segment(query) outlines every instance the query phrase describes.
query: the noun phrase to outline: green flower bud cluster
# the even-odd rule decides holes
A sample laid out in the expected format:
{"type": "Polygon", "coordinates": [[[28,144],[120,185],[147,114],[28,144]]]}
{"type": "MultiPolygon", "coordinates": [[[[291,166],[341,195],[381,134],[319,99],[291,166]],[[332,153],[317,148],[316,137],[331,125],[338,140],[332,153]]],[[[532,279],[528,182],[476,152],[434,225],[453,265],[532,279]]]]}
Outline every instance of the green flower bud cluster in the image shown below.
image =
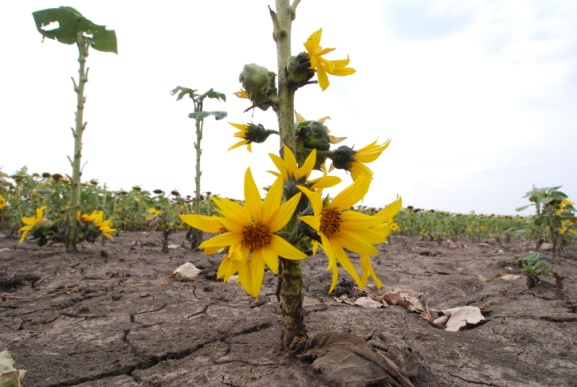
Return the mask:
{"type": "Polygon", "coordinates": [[[276,75],[274,72],[268,71],[265,67],[254,64],[246,64],[240,74],[239,79],[243,87],[247,92],[254,106],[266,111],[271,106],[275,104],[278,98],[276,85],[275,81],[276,75]]]}
{"type": "Polygon", "coordinates": [[[297,147],[296,157],[299,165],[302,165],[312,150],[317,148],[317,158],[314,169],[320,169],[320,167],[327,159],[326,153],[330,148],[330,138],[327,127],[317,121],[311,120],[309,121],[298,122],[296,125],[297,147]]]}
{"type": "Polygon", "coordinates": [[[288,61],[286,68],[287,69],[289,82],[297,88],[305,85],[314,76],[315,72],[311,67],[310,58],[306,52],[302,52],[295,56],[291,56],[288,61]]]}

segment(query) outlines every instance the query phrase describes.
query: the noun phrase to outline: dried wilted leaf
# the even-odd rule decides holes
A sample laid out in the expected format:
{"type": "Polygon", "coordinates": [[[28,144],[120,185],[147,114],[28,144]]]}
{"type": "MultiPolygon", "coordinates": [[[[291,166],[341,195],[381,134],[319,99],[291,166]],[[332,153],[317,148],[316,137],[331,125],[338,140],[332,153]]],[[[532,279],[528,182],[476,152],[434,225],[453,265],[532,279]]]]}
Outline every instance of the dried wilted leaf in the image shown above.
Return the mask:
{"type": "Polygon", "coordinates": [[[344,294],[338,297],[334,297],[335,301],[349,305],[355,305],[355,301],[354,299],[350,299],[346,294],[344,294]]]}
{"type": "Polygon", "coordinates": [[[14,366],[14,361],[11,352],[7,350],[0,352],[0,386],[9,386],[20,387],[22,378],[26,372],[25,370],[17,370],[14,366]]]}
{"type": "Polygon", "coordinates": [[[476,325],[482,321],[486,320],[478,307],[470,306],[464,306],[460,307],[446,309],[439,312],[444,315],[433,322],[443,326],[442,317],[448,317],[445,326],[445,330],[454,332],[458,331],[463,327],[467,326],[467,324],[476,325]]]}
{"type": "Polygon", "coordinates": [[[402,374],[394,362],[373,348],[370,344],[360,337],[350,334],[339,332],[330,332],[328,333],[321,333],[309,339],[294,351],[300,359],[312,362],[313,370],[317,371],[323,382],[328,385],[351,386],[360,386],[373,385],[406,387],[413,386],[409,379],[402,374]]]}
{"type": "Polygon", "coordinates": [[[417,312],[421,312],[426,310],[418,299],[422,294],[422,293],[409,289],[394,288],[393,290],[388,291],[381,297],[376,299],[385,302],[390,305],[398,305],[403,307],[411,311],[417,312]]]}
{"type": "Polygon", "coordinates": [[[377,297],[378,297],[378,290],[379,290],[376,284],[371,284],[373,283],[369,284],[368,284],[363,288],[362,293],[369,297],[370,297],[374,299],[377,297]]]}
{"type": "Polygon", "coordinates": [[[506,274],[508,275],[502,275],[499,277],[497,277],[501,280],[506,281],[512,281],[517,279],[522,278],[522,275],[506,274]]]}
{"type": "Polygon", "coordinates": [[[369,309],[374,309],[381,308],[387,306],[387,305],[381,302],[376,301],[369,297],[360,297],[353,303],[356,305],[369,309]]]}
{"type": "Polygon", "coordinates": [[[191,263],[187,262],[176,269],[169,277],[181,281],[193,281],[197,277],[201,270],[191,263]]]}
{"type": "Polygon", "coordinates": [[[443,328],[449,319],[449,316],[443,315],[439,317],[432,321],[436,326],[441,326],[439,327],[443,328]]]}

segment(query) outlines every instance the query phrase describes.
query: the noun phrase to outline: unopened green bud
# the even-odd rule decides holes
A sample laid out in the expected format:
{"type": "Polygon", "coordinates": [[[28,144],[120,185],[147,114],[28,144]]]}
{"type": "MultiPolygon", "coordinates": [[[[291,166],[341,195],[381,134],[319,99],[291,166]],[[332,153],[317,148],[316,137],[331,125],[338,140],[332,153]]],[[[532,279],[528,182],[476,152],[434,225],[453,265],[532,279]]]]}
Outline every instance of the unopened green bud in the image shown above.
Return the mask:
{"type": "Polygon", "coordinates": [[[254,64],[246,64],[240,74],[239,79],[243,87],[247,92],[252,103],[263,110],[267,110],[271,105],[277,96],[277,90],[275,82],[276,75],[274,72],[268,71],[265,67],[254,64]]]}
{"type": "Polygon", "coordinates": [[[317,150],[317,155],[314,169],[320,170],[322,164],[326,161],[326,157],[325,153],[330,149],[330,139],[327,127],[318,121],[303,121],[296,124],[297,143],[296,156],[298,162],[301,166],[314,148],[317,150]]]}
{"type": "Polygon", "coordinates": [[[328,157],[333,161],[333,166],[338,169],[342,169],[349,170],[351,164],[354,160],[354,156],[357,152],[351,148],[343,145],[337,149],[331,152],[328,157]]]}
{"type": "Polygon", "coordinates": [[[277,131],[265,129],[262,124],[258,124],[249,123],[247,126],[247,130],[245,135],[245,139],[246,139],[253,143],[263,143],[271,135],[269,134],[278,133],[277,131]]]}
{"type": "Polygon", "coordinates": [[[298,140],[301,141],[305,148],[321,150],[325,151],[330,149],[330,138],[328,132],[327,127],[317,121],[304,121],[296,124],[296,129],[298,140]]]}
{"type": "Polygon", "coordinates": [[[304,85],[314,76],[315,72],[311,67],[310,59],[306,52],[302,52],[296,56],[291,56],[288,60],[286,69],[288,73],[289,82],[298,88],[304,85]]]}

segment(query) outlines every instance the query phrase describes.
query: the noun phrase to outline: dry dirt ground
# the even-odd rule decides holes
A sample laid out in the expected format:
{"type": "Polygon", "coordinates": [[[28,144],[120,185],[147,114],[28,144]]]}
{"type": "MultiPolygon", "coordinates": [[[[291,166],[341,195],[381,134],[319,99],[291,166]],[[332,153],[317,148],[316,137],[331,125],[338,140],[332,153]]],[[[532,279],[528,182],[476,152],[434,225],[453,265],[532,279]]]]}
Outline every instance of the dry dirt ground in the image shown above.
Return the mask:
{"type": "MultiPolygon", "coordinates": [[[[138,232],[121,233],[111,242],[84,245],[80,253],[66,254],[62,245],[37,248],[31,240],[18,246],[18,237],[4,231],[0,237],[0,350],[10,349],[19,369],[25,369],[24,386],[273,386],[386,385],[382,379],[363,379],[363,374],[380,365],[348,367],[344,359],[355,357],[343,347],[333,347],[332,357],[321,357],[323,350],[302,357],[290,356],[280,350],[281,336],[280,311],[275,295],[276,277],[267,271],[260,299],[256,300],[244,293],[239,285],[214,280],[218,258],[190,251],[183,232],[171,236],[171,252],[164,254],[156,240],[158,233],[146,237],[138,232]],[[194,282],[182,282],[167,277],[184,262],[190,262],[203,270],[194,282]]],[[[310,337],[330,332],[350,333],[365,339],[382,359],[386,355],[415,386],[577,386],[577,250],[573,247],[566,251],[562,260],[552,268],[562,279],[546,276],[537,287],[529,289],[524,277],[507,281],[495,276],[519,273],[514,261],[526,257],[532,245],[526,241],[504,244],[462,241],[437,243],[394,235],[390,244],[382,245],[373,265],[384,284],[381,293],[398,287],[420,292],[422,305],[437,310],[469,305],[480,306],[486,321],[454,333],[433,327],[417,313],[397,305],[370,309],[335,301],[335,296],[345,295],[354,300],[360,296],[343,274],[334,294],[326,294],[331,274],[325,271],[327,260],[321,252],[303,262],[307,330],[310,337]]],[[[550,261],[549,253],[541,254],[550,261]]]]}

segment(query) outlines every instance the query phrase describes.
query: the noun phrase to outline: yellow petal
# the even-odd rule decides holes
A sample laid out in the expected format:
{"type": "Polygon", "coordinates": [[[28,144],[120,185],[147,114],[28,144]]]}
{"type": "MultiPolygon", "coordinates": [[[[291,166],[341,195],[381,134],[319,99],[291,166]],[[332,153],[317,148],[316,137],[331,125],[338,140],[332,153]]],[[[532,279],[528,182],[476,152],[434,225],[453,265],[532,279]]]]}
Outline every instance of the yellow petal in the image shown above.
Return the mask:
{"type": "Polygon", "coordinates": [[[249,150],[250,152],[250,146],[251,144],[249,140],[243,140],[236,143],[230,147],[229,146],[228,151],[235,149],[244,145],[248,144],[247,147],[249,150]]]}
{"type": "MultiPolygon", "coordinates": [[[[303,177],[308,178],[308,177],[314,168],[314,167],[316,163],[316,149],[313,149],[308,156],[303,164],[303,165],[299,170],[298,176],[295,178],[299,179],[303,177]]],[[[295,160],[295,166],[296,164],[296,158],[295,160]]]]}
{"type": "Polygon", "coordinates": [[[302,193],[298,193],[290,199],[284,203],[275,211],[271,215],[267,220],[267,224],[269,227],[271,232],[275,232],[279,230],[285,226],[290,220],[294,213],[300,199],[302,193]]]}
{"type": "Polygon", "coordinates": [[[379,289],[382,287],[382,283],[375,273],[370,260],[369,256],[365,255],[360,255],[360,262],[362,273],[362,288],[364,288],[367,282],[369,277],[372,277],[375,283],[379,289]]]}
{"type": "Polygon", "coordinates": [[[314,230],[318,232],[320,228],[320,217],[318,216],[312,216],[308,215],[310,216],[299,216],[298,219],[304,222],[314,229],[314,230]]]}
{"type": "Polygon", "coordinates": [[[278,274],[278,270],[279,260],[278,261],[279,252],[275,250],[272,244],[262,247],[259,251],[255,251],[255,255],[257,253],[261,254],[265,264],[267,265],[274,274],[278,274]]]}
{"type": "Polygon", "coordinates": [[[252,272],[248,261],[238,263],[238,270],[239,280],[244,290],[249,294],[258,299],[258,292],[254,291],[252,278],[251,276],[252,272]]]}
{"type": "Polygon", "coordinates": [[[372,180],[372,176],[367,175],[363,175],[360,177],[337,195],[335,197],[331,202],[330,207],[337,210],[337,211],[347,209],[354,206],[358,202],[363,198],[368,191],[370,185],[372,180]]]}
{"type": "Polygon", "coordinates": [[[347,272],[353,279],[356,283],[360,288],[362,283],[355,268],[347,254],[341,246],[337,244],[335,240],[331,240],[331,244],[333,245],[333,249],[335,253],[336,258],[340,264],[347,272]]]}
{"type": "Polygon", "coordinates": [[[249,264],[251,275],[252,287],[253,293],[249,293],[254,296],[252,297],[258,298],[262,284],[264,276],[264,261],[262,255],[258,252],[254,252],[251,257],[249,264]]]}
{"type": "Polygon", "coordinates": [[[322,198],[318,192],[314,192],[303,186],[296,186],[304,193],[305,193],[309,200],[315,216],[320,216],[322,209],[323,209],[322,198]]]}
{"type": "Polygon", "coordinates": [[[229,122],[229,124],[238,129],[245,132],[247,131],[248,126],[247,124],[243,124],[233,123],[229,122]]]}
{"type": "Polygon", "coordinates": [[[362,232],[354,236],[350,234],[342,232],[338,232],[338,237],[331,239],[332,242],[334,239],[338,240],[339,244],[348,250],[354,252],[358,254],[363,254],[372,255],[378,253],[378,249],[361,239],[362,237],[362,232]]]}
{"type": "Polygon", "coordinates": [[[330,84],[326,71],[320,67],[318,67],[317,70],[317,77],[319,85],[323,91],[327,89],[330,84]]]}
{"type": "Polygon", "coordinates": [[[222,223],[222,217],[208,216],[196,214],[192,214],[182,215],[181,213],[180,217],[183,222],[190,226],[208,233],[215,233],[220,232],[223,226],[222,223]]]}
{"type": "Polygon", "coordinates": [[[295,117],[297,122],[302,122],[306,121],[304,117],[301,115],[295,110],[295,117]]]}
{"type": "Polygon", "coordinates": [[[309,53],[309,54],[315,51],[319,47],[322,33],[322,28],[320,28],[320,29],[312,33],[304,44],[305,47],[309,53]]]}
{"type": "Polygon", "coordinates": [[[222,234],[221,234],[202,242],[199,246],[200,248],[221,247],[226,247],[230,246],[239,245],[242,243],[243,237],[241,233],[237,232],[227,232],[222,234]]]}
{"type": "Polygon", "coordinates": [[[248,211],[251,217],[256,220],[260,220],[262,215],[262,209],[263,203],[258,189],[254,181],[250,168],[248,168],[245,173],[244,186],[245,203],[245,207],[248,211]]]}
{"type": "Polygon", "coordinates": [[[315,191],[324,189],[332,187],[338,184],[342,181],[339,177],[333,176],[324,176],[317,179],[314,179],[310,181],[312,183],[311,190],[315,191]]]}
{"type": "Polygon", "coordinates": [[[211,197],[211,199],[217,206],[221,212],[225,216],[222,221],[226,229],[230,231],[234,231],[240,227],[244,227],[251,222],[251,218],[249,213],[245,207],[238,203],[234,201],[225,198],[211,197]],[[232,222],[235,226],[231,227],[232,222]]]}
{"type": "Polygon", "coordinates": [[[293,176],[294,178],[299,179],[301,176],[298,175],[298,167],[297,162],[295,156],[292,151],[288,146],[284,145],[284,155],[285,167],[287,170],[288,174],[293,176]]]}
{"type": "Polygon", "coordinates": [[[284,258],[294,260],[298,260],[303,259],[307,257],[307,255],[299,250],[291,244],[281,237],[277,235],[273,235],[271,239],[271,247],[278,255],[284,258]]]}
{"type": "MultiPolygon", "coordinates": [[[[280,172],[280,176],[281,175],[284,180],[288,180],[289,179],[288,172],[286,167],[285,162],[282,158],[275,154],[271,153],[269,153],[269,155],[271,159],[277,168],[280,172]]],[[[278,177],[279,173],[273,172],[274,171],[269,171],[269,172],[274,174],[278,177]]]]}

